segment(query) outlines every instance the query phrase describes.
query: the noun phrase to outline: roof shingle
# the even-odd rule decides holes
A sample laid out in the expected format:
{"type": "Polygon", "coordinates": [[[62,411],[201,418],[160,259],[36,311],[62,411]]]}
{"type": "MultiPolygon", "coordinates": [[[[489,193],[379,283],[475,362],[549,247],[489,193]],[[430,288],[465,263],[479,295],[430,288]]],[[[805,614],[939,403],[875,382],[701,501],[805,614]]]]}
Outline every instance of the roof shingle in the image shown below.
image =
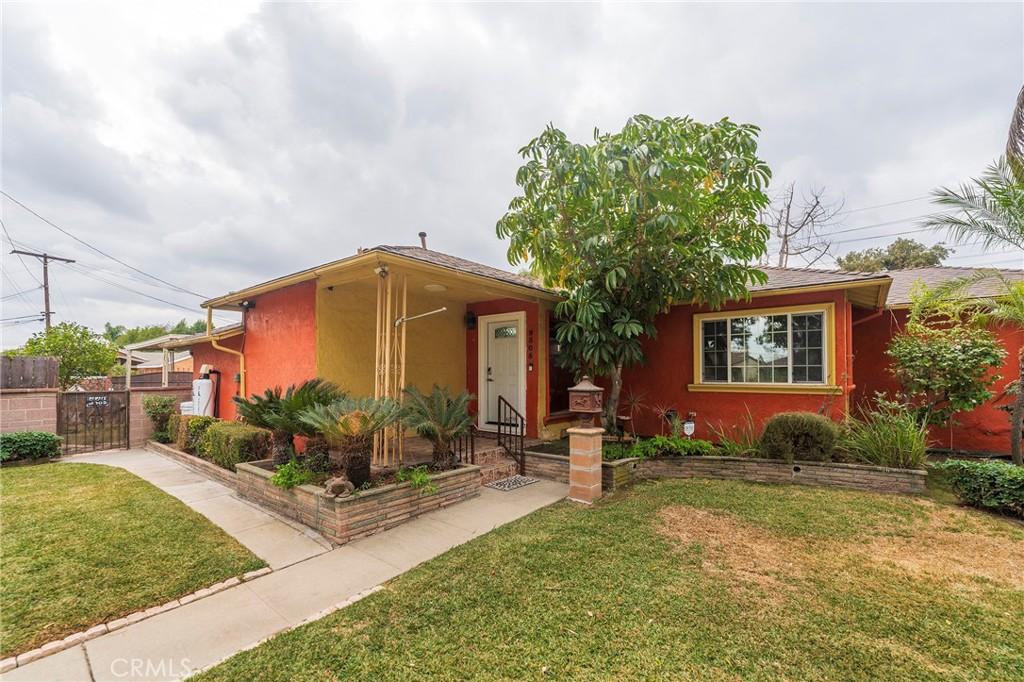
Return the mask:
{"type": "MultiPolygon", "coordinates": [[[[901,306],[910,304],[910,292],[915,282],[922,282],[930,288],[954,280],[974,276],[985,268],[942,266],[932,266],[886,272],[893,280],[886,303],[889,306],[901,306]]],[[[1024,270],[993,269],[993,275],[971,284],[967,291],[968,298],[987,298],[1000,295],[1005,292],[1004,278],[1008,280],[1024,280],[1024,270]]]]}

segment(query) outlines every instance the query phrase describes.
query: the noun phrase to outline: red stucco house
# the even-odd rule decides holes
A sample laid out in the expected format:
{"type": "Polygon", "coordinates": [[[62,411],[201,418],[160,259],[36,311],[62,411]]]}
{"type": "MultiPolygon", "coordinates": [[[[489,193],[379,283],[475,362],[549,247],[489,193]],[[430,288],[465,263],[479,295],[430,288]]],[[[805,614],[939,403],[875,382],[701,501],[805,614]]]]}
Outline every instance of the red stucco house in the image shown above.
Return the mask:
{"type": "MultiPolygon", "coordinates": [[[[428,389],[435,383],[475,394],[478,429],[492,430],[499,419],[499,397],[522,417],[528,437],[555,438],[572,422],[565,395],[571,378],[556,366],[553,309],[560,296],[528,278],[422,247],[378,246],[337,261],[255,285],[205,302],[205,309],[241,312],[242,323],[174,342],[176,348],[191,348],[197,373],[205,363],[220,371],[219,416],[233,418],[232,395],[256,393],[321,375],[357,395],[375,395],[388,381],[428,389]]],[[[971,274],[971,269],[938,267],[882,273],[864,273],[764,267],[768,282],[750,288],[750,298],[715,309],[679,304],[657,321],[658,337],[646,343],[647,364],[626,371],[623,393],[636,395],[644,407],[634,413],[636,431],[647,435],[663,429],[656,407],[696,413],[697,437],[711,438],[713,426],[734,424],[751,414],[758,423],[780,411],[809,410],[839,419],[879,391],[895,390],[884,348],[905,320],[911,284],[920,279],[932,284],[971,274]]],[[[934,431],[937,447],[1004,454],[1009,448],[1008,415],[991,404],[959,418],[960,425],[934,431]]],[[[997,389],[1016,378],[1016,355],[1024,340],[1021,328],[996,329],[1009,352],[997,389]]],[[[993,283],[981,282],[970,295],[994,294],[993,283]]],[[[1024,278],[1024,271],[1004,271],[1006,277],[1024,278]]]]}

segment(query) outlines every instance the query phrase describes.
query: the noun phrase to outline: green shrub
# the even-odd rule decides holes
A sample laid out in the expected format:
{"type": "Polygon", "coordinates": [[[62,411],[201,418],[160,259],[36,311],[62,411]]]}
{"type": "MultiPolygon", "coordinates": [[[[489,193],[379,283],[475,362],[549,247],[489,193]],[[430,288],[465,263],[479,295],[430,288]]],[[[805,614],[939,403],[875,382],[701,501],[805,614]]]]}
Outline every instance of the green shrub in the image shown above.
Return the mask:
{"type": "Polygon", "coordinates": [[[177,398],[170,396],[148,395],[143,398],[142,405],[144,413],[150,418],[154,428],[152,439],[161,443],[169,443],[173,436],[169,431],[169,421],[172,415],[177,414],[177,398]]]}
{"type": "Polygon", "coordinates": [[[183,449],[188,452],[193,453],[198,451],[203,436],[209,427],[220,420],[212,416],[198,415],[189,415],[188,418],[183,420],[185,436],[183,449]]]}
{"type": "Polygon", "coordinates": [[[634,457],[631,453],[632,443],[626,443],[611,442],[603,444],[602,451],[602,461],[614,461],[625,458],[634,457]]]}
{"type": "Polygon", "coordinates": [[[968,505],[1017,517],[1024,518],[1024,468],[1007,462],[997,461],[982,461],[948,460],[933,466],[944,473],[953,490],[963,503],[968,505]]]}
{"type": "Polygon", "coordinates": [[[60,455],[60,437],[50,432],[34,431],[21,432],[0,434],[0,461],[5,462],[9,461],[28,460],[56,457],[60,455]]]}
{"type": "Polygon", "coordinates": [[[839,427],[829,419],[821,415],[808,412],[793,412],[774,415],[767,421],[759,443],[759,454],[765,458],[782,459],[791,462],[795,460],[810,461],[831,461],[836,444],[840,434],[839,427]]]}
{"type": "Polygon", "coordinates": [[[710,427],[720,454],[725,456],[742,457],[756,455],[759,448],[759,438],[757,425],[748,406],[744,416],[737,424],[727,425],[721,421],[717,427],[713,426],[710,427]]]}
{"type": "Polygon", "coordinates": [[[689,456],[710,455],[713,451],[713,445],[708,441],[697,439],[688,439],[683,437],[658,435],[651,438],[640,440],[630,448],[629,456],[644,459],[659,456],[689,456]]]}
{"type": "Polygon", "coordinates": [[[887,467],[917,469],[923,467],[927,454],[927,429],[918,422],[910,411],[890,403],[882,403],[875,410],[865,411],[860,420],[851,419],[841,437],[840,448],[849,461],[887,467]]]}
{"type": "Polygon", "coordinates": [[[313,473],[307,469],[297,460],[294,458],[285,464],[278,467],[275,473],[270,479],[271,483],[284,489],[290,489],[300,485],[307,484],[313,480],[313,473]]]}
{"type": "Polygon", "coordinates": [[[226,469],[235,471],[235,464],[269,458],[272,453],[272,436],[270,431],[239,422],[219,421],[208,426],[203,435],[197,452],[200,456],[226,469]]]}
{"type": "Polygon", "coordinates": [[[395,477],[397,482],[409,482],[411,487],[415,489],[420,489],[423,495],[429,495],[438,492],[438,487],[431,480],[426,465],[402,468],[397,471],[395,477]]]}

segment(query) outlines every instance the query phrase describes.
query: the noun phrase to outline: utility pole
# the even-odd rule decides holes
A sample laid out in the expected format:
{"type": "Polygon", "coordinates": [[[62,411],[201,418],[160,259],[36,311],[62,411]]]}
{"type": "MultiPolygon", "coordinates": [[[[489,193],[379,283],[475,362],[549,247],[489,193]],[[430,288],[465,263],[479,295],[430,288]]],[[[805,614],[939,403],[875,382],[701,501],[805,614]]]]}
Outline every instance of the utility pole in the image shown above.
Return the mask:
{"type": "Polygon", "coordinates": [[[31,252],[22,250],[14,249],[10,254],[18,254],[37,258],[42,261],[43,273],[44,307],[45,330],[49,331],[51,324],[51,316],[48,271],[48,263],[50,260],[68,263],[74,263],[74,260],[55,256],[44,253],[31,252]]]}

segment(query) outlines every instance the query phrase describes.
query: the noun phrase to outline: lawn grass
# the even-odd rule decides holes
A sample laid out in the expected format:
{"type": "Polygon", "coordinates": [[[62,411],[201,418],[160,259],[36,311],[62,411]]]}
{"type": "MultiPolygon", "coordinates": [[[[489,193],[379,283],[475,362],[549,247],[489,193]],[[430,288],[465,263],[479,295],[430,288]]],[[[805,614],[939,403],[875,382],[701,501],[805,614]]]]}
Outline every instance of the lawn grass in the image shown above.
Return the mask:
{"type": "Polygon", "coordinates": [[[283,634],[202,674],[200,680],[445,679],[1022,679],[1024,675],[1024,528],[1007,521],[923,499],[794,486],[772,486],[730,481],[680,480],[641,484],[590,507],[559,503],[457,548],[391,582],[386,589],[321,620],[283,634]]]}
{"type": "Polygon", "coordinates": [[[262,567],[266,564],[218,527],[171,496],[122,469],[92,464],[48,464],[5,468],[0,472],[0,550],[2,554],[2,584],[0,588],[0,656],[9,656],[147,607],[158,605],[233,576],[262,567]]]}

